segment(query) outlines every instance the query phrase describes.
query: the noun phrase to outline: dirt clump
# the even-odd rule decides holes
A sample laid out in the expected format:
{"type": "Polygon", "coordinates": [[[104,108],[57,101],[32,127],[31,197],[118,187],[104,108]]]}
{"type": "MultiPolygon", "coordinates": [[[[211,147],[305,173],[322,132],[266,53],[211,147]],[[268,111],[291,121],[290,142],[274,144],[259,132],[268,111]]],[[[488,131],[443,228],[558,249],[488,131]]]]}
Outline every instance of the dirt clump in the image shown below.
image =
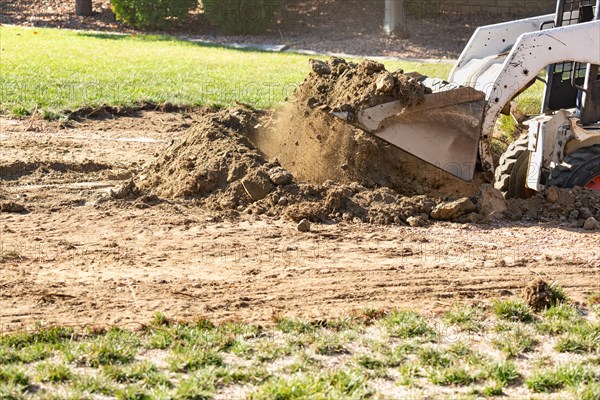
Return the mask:
{"type": "MultiPolygon", "coordinates": [[[[242,180],[252,173],[256,176],[263,176],[269,169],[260,167],[267,163],[254,149],[244,133],[258,123],[258,113],[241,109],[234,109],[207,115],[198,122],[179,143],[174,143],[146,168],[137,178],[135,183],[138,188],[159,196],[169,198],[181,197],[186,198],[198,198],[207,196],[217,191],[226,189],[243,193],[242,180]]],[[[130,186],[128,191],[134,191],[130,186]]]]}
{"type": "Polygon", "coordinates": [[[0,201],[0,212],[5,213],[10,213],[25,214],[29,212],[29,211],[26,207],[21,204],[15,202],[9,201],[0,201]]]}
{"type": "Polygon", "coordinates": [[[552,292],[551,287],[548,283],[541,279],[537,279],[526,287],[524,291],[524,296],[527,303],[534,311],[541,311],[551,306],[553,300],[552,297],[552,292]]]}
{"type": "Polygon", "coordinates": [[[563,188],[550,187],[544,192],[539,193],[528,199],[508,199],[508,209],[504,214],[506,218],[512,220],[535,221],[559,221],[564,223],[568,223],[571,228],[582,228],[591,214],[600,217],[600,193],[598,192],[579,187],[561,189],[563,188]]]}
{"type": "Polygon", "coordinates": [[[326,111],[342,112],[347,113],[351,121],[358,111],[362,109],[393,101],[399,101],[407,107],[421,103],[427,93],[432,91],[422,84],[417,73],[405,74],[403,70],[388,72],[383,64],[376,61],[366,60],[360,63],[347,62],[343,59],[334,57],[327,61],[310,60],[312,71],[293,95],[297,99],[305,99],[307,105],[312,108],[319,108],[326,111]]]}
{"type": "Polygon", "coordinates": [[[380,187],[372,182],[359,181],[346,183],[329,180],[318,184],[298,180],[275,160],[269,162],[256,150],[250,139],[263,116],[257,112],[240,109],[231,109],[208,115],[199,121],[180,142],[170,146],[141,172],[138,176],[115,193],[115,198],[130,198],[144,194],[167,198],[183,198],[192,199],[205,209],[226,214],[235,217],[241,213],[277,217],[285,217],[296,222],[304,220],[312,222],[338,221],[342,220],[368,222],[379,224],[404,223],[409,216],[429,219],[429,214],[437,204],[436,200],[421,196],[404,196],[387,187],[380,187]]]}

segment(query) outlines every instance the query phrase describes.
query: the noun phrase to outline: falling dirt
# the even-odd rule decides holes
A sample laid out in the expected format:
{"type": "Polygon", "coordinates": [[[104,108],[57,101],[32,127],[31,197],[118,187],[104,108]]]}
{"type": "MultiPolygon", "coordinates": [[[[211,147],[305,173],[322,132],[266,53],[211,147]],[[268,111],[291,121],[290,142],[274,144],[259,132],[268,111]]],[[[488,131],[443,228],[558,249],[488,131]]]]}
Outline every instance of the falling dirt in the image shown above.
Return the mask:
{"type": "Polygon", "coordinates": [[[460,180],[379,139],[332,116],[331,111],[343,110],[352,114],[358,109],[397,100],[409,107],[420,102],[428,89],[414,77],[399,71],[392,73],[386,72],[382,64],[372,61],[365,61],[359,64],[349,63],[337,57],[326,62],[311,59],[313,70],[296,90],[288,104],[276,111],[271,120],[265,120],[260,127],[252,132],[250,138],[260,152],[269,160],[276,160],[299,180],[317,184],[321,184],[329,180],[344,184],[359,183],[366,187],[388,187],[404,195],[419,195],[428,194],[434,196],[461,195],[466,196],[475,195],[484,178],[478,174],[470,184],[460,180]]]}
{"type": "Polygon", "coordinates": [[[393,101],[399,101],[408,108],[423,101],[426,93],[431,93],[431,89],[423,85],[419,80],[420,75],[416,73],[406,75],[403,70],[388,72],[383,64],[370,60],[366,60],[358,64],[334,57],[326,62],[319,60],[310,60],[312,71],[294,93],[294,100],[304,102],[311,108],[318,108],[324,111],[344,112],[350,114],[350,120],[360,110],[366,108],[393,101]]]}

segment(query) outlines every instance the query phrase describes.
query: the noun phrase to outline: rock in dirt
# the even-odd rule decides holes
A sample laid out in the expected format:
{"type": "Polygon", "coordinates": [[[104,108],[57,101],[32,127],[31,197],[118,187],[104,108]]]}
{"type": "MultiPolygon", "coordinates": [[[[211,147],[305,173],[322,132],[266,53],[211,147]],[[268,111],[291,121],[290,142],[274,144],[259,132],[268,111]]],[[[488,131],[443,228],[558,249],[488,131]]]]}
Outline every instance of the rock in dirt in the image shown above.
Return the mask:
{"type": "Polygon", "coordinates": [[[473,224],[478,223],[482,221],[482,219],[481,215],[475,212],[473,212],[464,215],[458,218],[458,222],[465,224],[473,224]]]}
{"type": "Polygon", "coordinates": [[[579,210],[579,218],[586,220],[593,216],[593,215],[589,208],[585,207],[581,207],[579,210]]]}
{"type": "Polygon", "coordinates": [[[10,201],[2,201],[4,202],[0,202],[0,212],[8,213],[12,213],[23,214],[30,212],[29,211],[26,207],[18,203],[10,201]]]}
{"type": "Polygon", "coordinates": [[[311,225],[309,221],[305,219],[303,219],[297,226],[297,230],[300,232],[310,232],[311,228],[311,225]]]}
{"type": "Polygon", "coordinates": [[[267,197],[274,189],[274,185],[270,181],[266,175],[259,173],[255,173],[249,176],[248,176],[241,181],[243,188],[253,201],[258,201],[263,199],[267,197]]]}
{"type": "Polygon", "coordinates": [[[394,77],[390,74],[386,73],[379,76],[376,82],[376,90],[381,93],[385,94],[389,94],[392,93],[393,89],[394,89],[395,81],[394,77]]]}
{"type": "Polygon", "coordinates": [[[289,184],[293,181],[293,177],[291,173],[281,167],[275,167],[269,171],[269,177],[271,181],[277,186],[281,186],[289,184]]]}
{"type": "Polygon", "coordinates": [[[598,229],[598,221],[593,217],[589,217],[585,222],[583,226],[583,229],[588,230],[594,230],[598,229]]]}
{"type": "Polygon", "coordinates": [[[327,63],[321,60],[314,59],[310,59],[309,62],[311,66],[311,68],[316,74],[320,76],[327,75],[331,74],[331,69],[327,63]]]}
{"type": "Polygon", "coordinates": [[[444,202],[436,206],[431,213],[431,217],[438,220],[453,220],[458,218],[466,214],[476,211],[477,208],[469,198],[462,198],[457,200],[448,202],[444,202]]]}
{"type": "Polygon", "coordinates": [[[508,210],[508,204],[503,194],[497,189],[493,185],[487,184],[483,184],[480,189],[480,213],[484,216],[489,216],[493,213],[502,214],[508,210]]]}
{"type": "Polygon", "coordinates": [[[420,215],[418,216],[414,216],[407,218],[406,222],[412,227],[421,227],[425,226],[427,221],[421,216],[420,215]]]}
{"type": "Polygon", "coordinates": [[[552,296],[551,289],[550,285],[543,280],[539,279],[530,284],[525,288],[524,293],[525,300],[530,307],[535,311],[539,311],[543,310],[547,308],[551,305],[552,301],[552,296]]]}
{"type": "Polygon", "coordinates": [[[556,203],[559,197],[560,193],[559,189],[556,187],[549,187],[546,192],[546,197],[549,202],[553,204],[556,203]]]}

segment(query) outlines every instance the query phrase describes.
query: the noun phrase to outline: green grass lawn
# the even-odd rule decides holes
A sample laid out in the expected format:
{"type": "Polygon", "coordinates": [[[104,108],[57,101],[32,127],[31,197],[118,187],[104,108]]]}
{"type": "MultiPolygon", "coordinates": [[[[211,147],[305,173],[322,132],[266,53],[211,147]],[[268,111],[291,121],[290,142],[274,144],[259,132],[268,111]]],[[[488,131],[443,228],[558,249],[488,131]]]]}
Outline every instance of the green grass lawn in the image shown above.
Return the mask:
{"type": "Polygon", "coordinates": [[[429,318],[412,311],[364,309],[344,318],[314,322],[306,320],[275,318],[271,327],[240,323],[213,324],[208,321],[178,322],[160,314],[139,329],[46,327],[29,332],[0,335],[0,398],[44,398],[189,399],[231,398],[256,400],[442,398],[476,399],[495,396],[510,398],[561,398],[600,399],[600,323],[596,320],[600,313],[597,305],[585,310],[564,302],[537,314],[518,299],[495,301],[491,307],[458,303],[439,318],[429,318]],[[579,345],[565,347],[566,340],[579,345]],[[562,327],[557,330],[548,330],[549,326],[562,327]]]}
{"type": "MultiPolygon", "coordinates": [[[[131,106],[144,102],[159,103],[169,102],[178,105],[228,105],[237,100],[261,108],[268,108],[282,102],[303,79],[309,71],[308,56],[288,53],[271,53],[231,49],[187,42],[164,36],[122,36],[54,29],[26,28],[6,26],[0,28],[0,73],[2,90],[0,110],[24,116],[36,109],[49,112],[57,112],[98,105],[131,106]]],[[[425,64],[405,62],[387,62],[387,69],[415,70],[436,77],[446,77],[451,69],[451,63],[425,64]]]]}

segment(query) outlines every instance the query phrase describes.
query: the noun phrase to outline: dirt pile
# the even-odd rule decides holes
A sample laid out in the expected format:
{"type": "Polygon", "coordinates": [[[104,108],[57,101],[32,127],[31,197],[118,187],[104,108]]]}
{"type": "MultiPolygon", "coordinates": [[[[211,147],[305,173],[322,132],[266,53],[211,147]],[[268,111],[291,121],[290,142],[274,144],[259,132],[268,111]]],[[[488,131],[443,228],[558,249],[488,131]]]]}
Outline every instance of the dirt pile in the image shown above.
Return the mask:
{"type": "MultiPolygon", "coordinates": [[[[207,115],[198,122],[179,143],[172,144],[135,178],[114,195],[121,198],[145,196],[154,202],[158,198],[185,198],[194,200],[203,208],[235,218],[241,214],[262,215],[287,218],[297,222],[306,219],[312,222],[340,221],[363,222],[378,224],[408,224],[412,226],[423,226],[430,220],[458,221],[468,223],[506,219],[573,221],[577,225],[588,216],[600,214],[600,194],[580,189],[559,190],[554,188],[527,200],[504,201],[499,193],[488,185],[482,186],[475,195],[469,196],[447,193],[443,196],[423,195],[404,195],[396,190],[372,181],[373,170],[368,168],[354,182],[348,177],[343,181],[336,181],[335,173],[329,174],[333,178],[320,183],[312,183],[298,178],[276,160],[267,161],[251,140],[269,116],[252,110],[233,109],[207,115]]],[[[365,137],[354,145],[373,143],[371,138],[365,137]]],[[[356,146],[358,160],[361,156],[362,148],[356,146]]],[[[381,153],[381,158],[387,157],[386,153],[381,153]]]]}
{"type": "Polygon", "coordinates": [[[518,199],[512,199],[508,201],[508,210],[503,214],[508,218],[514,220],[537,221],[560,221],[568,224],[573,228],[581,228],[590,217],[600,217],[600,192],[593,191],[578,187],[570,189],[560,189],[555,187],[551,187],[544,193],[539,193],[532,197],[526,200],[518,199]]]}
{"type": "Polygon", "coordinates": [[[551,286],[548,283],[541,279],[538,279],[527,286],[524,291],[524,296],[527,303],[534,311],[540,311],[545,309],[549,307],[552,303],[553,299],[551,286]]]}
{"type": "Polygon", "coordinates": [[[276,112],[271,121],[256,131],[250,138],[258,150],[268,159],[276,160],[300,180],[318,184],[331,180],[346,184],[358,182],[367,187],[384,186],[406,195],[476,194],[482,179],[478,175],[472,184],[466,183],[371,135],[340,120],[332,115],[330,111],[343,110],[352,114],[357,109],[391,101],[399,100],[408,106],[421,102],[427,90],[413,75],[399,71],[391,73],[385,70],[382,64],[372,61],[365,61],[359,64],[351,63],[338,58],[333,58],[327,62],[311,60],[312,71],[295,91],[288,104],[276,112]]]}
{"type": "Polygon", "coordinates": [[[285,216],[295,221],[306,219],[315,222],[333,220],[366,221],[383,224],[404,222],[407,218],[417,216],[426,220],[437,202],[422,196],[412,198],[403,196],[388,188],[376,188],[372,182],[369,187],[357,182],[346,184],[327,181],[322,184],[300,183],[276,161],[269,162],[256,150],[249,138],[255,134],[255,128],[263,115],[249,110],[233,109],[206,116],[196,126],[192,128],[181,142],[171,146],[132,181],[123,187],[116,195],[121,198],[143,194],[165,198],[185,198],[194,199],[205,208],[230,214],[243,213],[258,215],[285,216]]]}

